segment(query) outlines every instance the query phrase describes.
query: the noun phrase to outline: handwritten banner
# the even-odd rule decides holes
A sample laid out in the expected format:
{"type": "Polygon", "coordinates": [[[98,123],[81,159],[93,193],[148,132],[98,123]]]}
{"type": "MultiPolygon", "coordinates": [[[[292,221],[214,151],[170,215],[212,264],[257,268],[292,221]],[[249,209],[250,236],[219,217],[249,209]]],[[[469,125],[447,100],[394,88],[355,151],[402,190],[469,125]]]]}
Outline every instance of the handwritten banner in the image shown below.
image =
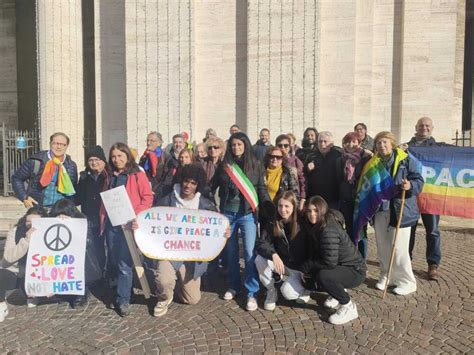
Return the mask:
{"type": "Polygon", "coordinates": [[[27,295],[32,296],[67,295],[84,295],[85,280],[84,273],[85,254],[87,235],[87,220],[71,218],[66,219],[54,218],[39,218],[33,219],[32,226],[35,230],[32,234],[29,247],[26,266],[25,289],[27,295]]]}
{"type": "Polygon", "coordinates": [[[137,218],[139,229],[135,231],[135,240],[139,248],[144,255],[153,259],[188,261],[209,261],[217,257],[226,244],[225,232],[229,225],[228,218],[216,212],[168,207],[155,207],[140,213],[137,218]]]}
{"type": "Polygon", "coordinates": [[[136,216],[132,205],[129,197],[124,186],[123,185],[100,193],[103,202],[109,218],[111,222],[112,226],[124,225],[133,220],[136,216]]]}

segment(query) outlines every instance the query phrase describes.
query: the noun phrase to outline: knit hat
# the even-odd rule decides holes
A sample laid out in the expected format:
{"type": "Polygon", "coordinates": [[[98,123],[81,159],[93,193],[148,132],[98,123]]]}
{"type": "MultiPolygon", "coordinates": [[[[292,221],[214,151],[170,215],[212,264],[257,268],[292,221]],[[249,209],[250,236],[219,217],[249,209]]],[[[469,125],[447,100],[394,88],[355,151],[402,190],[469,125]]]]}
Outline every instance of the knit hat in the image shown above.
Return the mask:
{"type": "Polygon", "coordinates": [[[87,152],[87,157],[86,155],[87,160],[92,157],[96,157],[105,162],[106,164],[107,162],[107,160],[102,147],[99,145],[96,146],[92,148],[87,152]]]}

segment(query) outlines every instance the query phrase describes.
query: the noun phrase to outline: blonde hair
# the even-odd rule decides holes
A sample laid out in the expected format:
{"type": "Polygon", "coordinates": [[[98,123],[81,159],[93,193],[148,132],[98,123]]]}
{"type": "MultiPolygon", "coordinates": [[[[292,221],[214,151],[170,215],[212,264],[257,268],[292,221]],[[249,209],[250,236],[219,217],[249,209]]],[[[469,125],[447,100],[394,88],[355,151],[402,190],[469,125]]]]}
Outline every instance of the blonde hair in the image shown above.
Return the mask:
{"type": "Polygon", "coordinates": [[[392,147],[394,150],[396,146],[397,148],[397,143],[395,135],[391,132],[387,131],[382,131],[377,134],[374,139],[374,148],[379,140],[384,138],[390,140],[392,147]]]}

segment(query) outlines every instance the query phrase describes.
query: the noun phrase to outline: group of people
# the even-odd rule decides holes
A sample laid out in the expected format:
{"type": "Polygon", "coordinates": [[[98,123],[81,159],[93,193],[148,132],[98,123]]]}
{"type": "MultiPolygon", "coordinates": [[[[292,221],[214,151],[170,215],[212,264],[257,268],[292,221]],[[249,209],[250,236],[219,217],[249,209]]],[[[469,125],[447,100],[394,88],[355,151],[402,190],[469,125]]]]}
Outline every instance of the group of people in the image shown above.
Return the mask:
{"type": "MultiPolygon", "coordinates": [[[[226,142],[212,129],[208,129],[202,143],[191,145],[183,134],[175,134],[169,147],[164,147],[161,133],[152,132],[147,135],[147,147],[139,160],[125,143],[116,143],[110,149],[108,159],[100,145],[87,151],[85,170],[78,174],[76,163],[65,153],[71,141],[65,133],[55,133],[50,138],[50,149],[38,153],[26,160],[11,177],[16,196],[28,210],[8,236],[0,266],[0,322],[8,312],[5,300],[6,291],[22,286],[26,254],[31,234],[31,218],[54,216],[88,219],[87,263],[94,263],[94,267],[86,267],[86,286],[101,278],[116,288],[114,307],[121,316],[129,316],[133,282],[132,258],[121,226],[113,226],[101,201],[100,192],[124,185],[136,214],[153,206],[165,206],[218,211],[229,219],[230,225],[224,250],[214,263],[221,263],[227,270],[228,289],[221,297],[229,302],[245,290],[247,311],[258,310],[257,295],[262,284],[266,291],[264,310],[274,311],[278,298],[277,284],[281,282],[280,291],[285,299],[307,303],[313,290],[325,291],[330,295],[323,305],[336,311],[328,318],[331,324],[343,324],[358,317],[356,304],[351,300],[347,290],[358,286],[365,281],[368,246],[366,225],[360,232],[353,229],[353,218],[358,182],[364,166],[374,154],[380,158],[399,191],[390,201],[383,201],[373,219],[381,272],[375,288],[382,290],[391,285],[395,294],[406,295],[416,291],[416,280],[412,270],[411,259],[416,225],[419,218],[416,197],[422,190],[423,178],[405,147],[400,148],[392,132],[383,131],[371,138],[364,123],[360,123],[342,139],[342,147],[336,146],[331,132],[307,128],[300,147],[292,133],[279,135],[272,146],[269,129],[262,129],[257,143],[252,145],[247,135],[236,125],[231,126],[226,142]],[[402,190],[406,196],[391,277],[387,274],[393,238],[400,212],[402,190]],[[244,263],[243,288],[240,273],[239,238],[242,239],[244,263]]],[[[207,269],[207,263],[154,260],[144,257],[144,264],[153,277],[152,288],[157,299],[153,314],[158,317],[164,315],[174,298],[184,303],[195,304],[201,299],[200,279],[207,269]]],[[[439,216],[422,215],[422,220],[427,230],[429,277],[436,280],[440,259],[439,216]]],[[[436,145],[431,135],[433,124],[430,118],[422,117],[417,122],[415,136],[407,145],[436,145]]],[[[73,297],[70,304],[76,308],[87,302],[87,297],[73,297]]],[[[135,221],[124,227],[133,230],[139,227],[135,221]]],[[[34,306],[37,300],[28,297],[28,306],[34,306]]]]}

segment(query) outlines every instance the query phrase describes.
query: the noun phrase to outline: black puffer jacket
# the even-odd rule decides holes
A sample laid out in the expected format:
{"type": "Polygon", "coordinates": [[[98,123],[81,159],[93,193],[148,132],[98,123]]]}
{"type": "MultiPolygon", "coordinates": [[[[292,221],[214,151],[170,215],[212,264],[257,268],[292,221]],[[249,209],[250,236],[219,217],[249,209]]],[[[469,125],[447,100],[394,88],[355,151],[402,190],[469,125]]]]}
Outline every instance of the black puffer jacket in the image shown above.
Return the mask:
{"type": "MultiPolygon", "coordinates": [[[[12,186],[16,196],[20,201],[24,201],[27,197],[31,197],[37,201],[41,207],[43,204],[43,193],[44,187],[41,186],[40,181],[44,168],[49,159],[47,150],[45,150],[37,153],[28,159],[16,170],[12,176],[12,186]],[[35,171],[35,165],[39,165],[36,173],[35,171]],[[26,182],[28,182],[28,188],[24,187],[26,182]]],[[[76,163],[71,159],[69,155],[66,155],[63,165],[67,172],[75,189],[77,184],[78,176],[76,163]]]]}
{"type": "Polygon", "coordinates": [[[308,244],[305,238],[305,235],[298,230],[297,234],[292,240],[289,232],[288,234],[283,229],[279,236],[274,234],[274,222],[265,222],[260,224],[260,233],[257,238],[255,247],[257,254],[271,261],[273,253],[277,253],[285,265],[295,270],[299,270],[301,265],[306,261],[307,257],[308,244]]]}
{"type": "Polygon", "coordinates": [[[317,226],[311,227],[307,226],[304,229],[310,241],[309,258],[301,267],[301,271],[308,274],[315,274],[324,269],[332,269],[339,265],[353,267],[359,270],[365,270],[366,266],[365,261],[343,228],[343,217],[338,211],[330,210],[328,218],[327,225],[322,229],[317,226]]]}
{"type": "MultiPolygon", "coordinates": [[[[213,193],[219,188],[220,205],[219,210],[223,213],[226,209],[226,204],[228,200],[240,193],[238,187],[234,184],[225,170],[225,163],[221,162],[218,166],[214,175],[210,183],[210,186],[213,193]]],[[[259,205],[270,200],[264,181],[264,170],[262,164],[257,164],[254,170],[246,173],[248,178],[255,188],[259,201],[259,205]]],[[[250,204],[245,199],[244,204],[244,215],[252,212],[250,204]]]]}

